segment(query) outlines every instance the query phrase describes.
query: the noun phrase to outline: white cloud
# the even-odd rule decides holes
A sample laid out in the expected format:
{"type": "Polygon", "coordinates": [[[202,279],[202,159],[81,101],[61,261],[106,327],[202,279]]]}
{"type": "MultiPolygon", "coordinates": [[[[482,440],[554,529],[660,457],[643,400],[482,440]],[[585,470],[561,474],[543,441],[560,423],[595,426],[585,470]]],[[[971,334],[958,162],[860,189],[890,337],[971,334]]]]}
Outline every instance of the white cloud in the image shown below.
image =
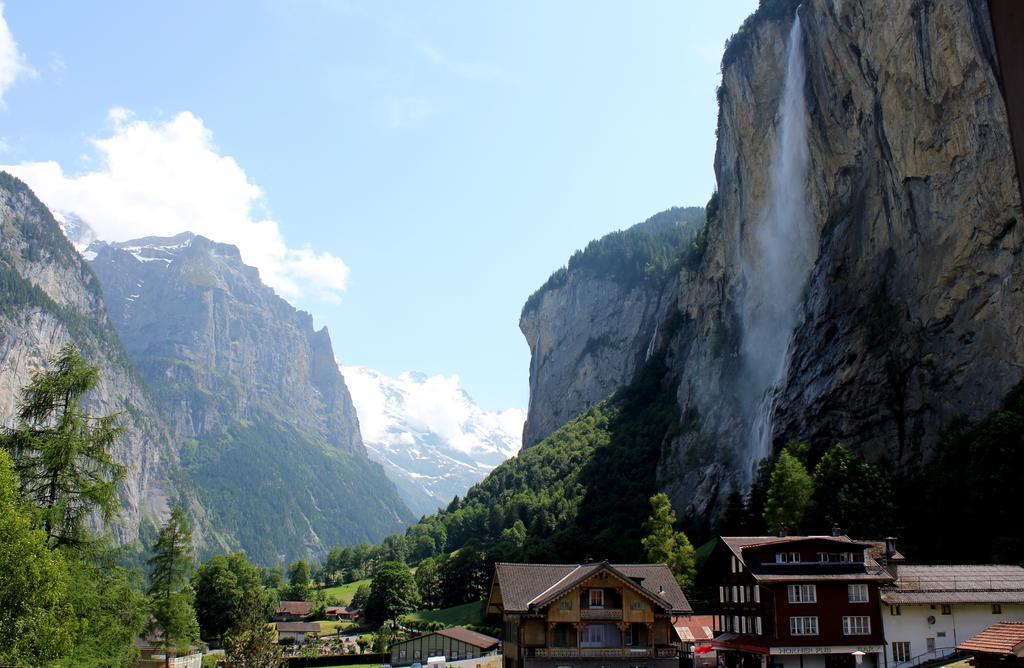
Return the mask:
{"type": "Polygon", "coordinates": [[[170,236],[186,230],[239,247],[244,262],[259,268],[263,281],[287,298],[306,296],[337,303],[345,287],[349,269],[340,258],[326,252],[317,252],[307,244],[297,248],[287,246],[277,222],[267,217],[262,190],[252,182],[234,159],[219,152],[202,120],[189,112],[181,112],[166,122],[149,122],[137,119],[131,111],[115,106],[108,114],[113,131],[109,136],[91,141],[96,151],[95,169],[76,175],[68,175],[56,161],[36,162],[1,167],[27,182],[50,209],[77,214],[96,230],[98,238],[109,241],[123,241],[144,236],[170,236]]]}
{"type": "Polygon", "coordinates": [[[3,14],[4,6],[0,1],[0,107],[3,107],[3,97],[6,92],[20,76],[33,74],[33,70],[27,66],[24,56],[19,50],[3,14]]]}

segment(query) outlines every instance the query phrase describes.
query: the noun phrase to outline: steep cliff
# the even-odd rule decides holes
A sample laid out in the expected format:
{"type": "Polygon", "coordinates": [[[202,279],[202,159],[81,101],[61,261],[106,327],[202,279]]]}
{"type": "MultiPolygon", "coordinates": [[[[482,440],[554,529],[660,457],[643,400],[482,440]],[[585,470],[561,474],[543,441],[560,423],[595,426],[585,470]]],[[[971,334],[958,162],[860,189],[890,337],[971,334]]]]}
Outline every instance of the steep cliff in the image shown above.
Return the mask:
{"type": "Polygon", "coordinates": [[[705,214],[702,208],[672,208],[624,231],[611,233],[578,252],[529,299],[521,314],[520,327],[532,351],[530,374],[530,404],[523,436],[523,447],[534,445],[572,418],[601,401],[630,380],[651,353],[657,328],[666,313],[668,301],[675,297],[665,290],[664,282],[671,279],[705,214]]]}
{"type": "MultiPolygon", "coordinates": [[[[784,248],[796,238],[765,238],[777,176],[783,92],[787,78],[787,52],[797,1],[768,0],[729,43],[724,59],[715,168],[719,189],[709,206],[706,246],[700,263],[682,268],[653,301],[669,305],[679,327],[666,343],[666,387],[674,388],[681,421],[679,432],[666,440],[658,468],[659,485],[670,493],[677,507],[704,516],[729,490],[748,484],[762,445],[776,448],[796,438],[819,450],[840,440],[871,458],[904,470],[930,458],[949,419],[961,413],[976,419],[991,410],[1024,373],[1021,204],[986,4],[976,0],[804,0],[797,28],[805,73],[798,112],[807,166],[802,188],[811,251],[806,276],[797,281],[792,331],[764,332],[752,326],[751,314],[767,309],[779,297],[772,284],[761,285],[771,245],[784,248]],[[777,358],[758,359],[762,336],[779,337],[785,344],[777,358]],[[758,366],[779,367],[778,379],[765,386],[758,378],[758,366]]],[[[585,337],[594,307],[577,312],[578,303],[565,300],[563,310],[547,316],[551,322],[576,322],[576,336],[585,337]]],[[[554,362],[530,339],[534,367],[572,364],[573,351],[554,362]]],[[[615,355],[641,359],[647,343],[635,339],[615,355]]],[[[605,372],[590,372],[596,394],[617,371],[612,363],[605,372]]],[[[643,316],[636,314],[616,332],[642,328],[643,316]]]]}
{"type": "Polygon", "coordinates": [[[119,491],[124,509],[111,529],[122,543],[136,539],[143,524],[155,525],[167,514],[169,501],[188,497],[175,482],[178,472],[178,458],[173,439],[153,401],[129,361],[106,316],[104,302],[96,276],[63,235],[52,215],[24,184],[5,173],[0,173],[0,360],[0,424],[10,426],[17,409],[18,390],[30,381],[32,370],[41,368],[67,342],[76,344],[91,363],[101,366],[101,380],[98,388],[88,395],[86,408],[92,415],[121,413],[128,430],[119,441],[115,456],[128,470],[119,491]]]}
{"type": "Polygon", "coordinates": [[[132,361],[153,390],[181,446],[182,463],[211,513],[213,524],[228,542],[236,540],[255,559],[265,562],[316,554],[333,545],[378,539],[401,528],[413,518],[380,468],[367,459],[350,394],[338,369],[327,329],[315,330],[310,315],[293,308],[260,281],[257,269],[243,265],[237,248],[187,233],[170,238],[149,238],[121,243],[95,242],[85,251],[107,297],[107,311],[132,361]]]}

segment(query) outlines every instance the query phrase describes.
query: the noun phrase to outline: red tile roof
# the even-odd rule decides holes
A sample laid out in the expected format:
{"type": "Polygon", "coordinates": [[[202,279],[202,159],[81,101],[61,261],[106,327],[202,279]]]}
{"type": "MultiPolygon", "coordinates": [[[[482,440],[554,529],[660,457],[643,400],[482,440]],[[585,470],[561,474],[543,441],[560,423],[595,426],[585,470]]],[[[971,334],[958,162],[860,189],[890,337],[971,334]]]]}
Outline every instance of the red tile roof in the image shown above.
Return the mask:
{"type": "Polygon", "coordinates": [[[1020,657],[1024,656],[1024,622],[1001,622],[993,625],[959,645],[958,650],[975,653],[1003,655],[1020,657]]]}
{"type": "Polygon", "coordinates": [[[695,642],[708,641],[714,639],[713,625],[714,627],[714,616],[708,615],[677,618],[673,621],[673,625],[676,632],[682,642],[695,642]]]}
{"type": "Polygon", "coordinates": [[[309,615],[312,609],[312,603],[304,601],[281,601],[276,611],[276,614],[287,614],[299,616],[305,616],[309,615]]]}

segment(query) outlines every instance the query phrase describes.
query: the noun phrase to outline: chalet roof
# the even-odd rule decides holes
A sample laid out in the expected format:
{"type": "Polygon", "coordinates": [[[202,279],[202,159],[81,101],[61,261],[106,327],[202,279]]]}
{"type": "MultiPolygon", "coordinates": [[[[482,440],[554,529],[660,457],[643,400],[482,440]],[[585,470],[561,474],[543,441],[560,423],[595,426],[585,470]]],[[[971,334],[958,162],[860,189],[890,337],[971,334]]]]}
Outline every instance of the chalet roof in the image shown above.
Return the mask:
{"type": "Polygon", "coordinates": [[[1024,622],[1000,622],[989,627],[956,647],[959,650],[976,653],[1017,656],[1018,657],[1024,656],[1024,622]]]}
{"type": "Polygon", "coordinates": [[[955,604],[1024,603],[1024,568],[1011,565],[963,565],[909,566],[899,565],[896,570],[897,578],[891,587],[884,588],[881,593],[882,601],[887,604],[955,604]]]}
{"type": "MultiPolygon", "coordinates": [[[[823,536],[772,536],[720,537],[722,541],[759,583],[780,583],[813,580],[866,581],[890,581],[892,576],[882,567],[880,560],[885,556],[885,541],[858,541],[845,536],[822,535],[823,536]],[[864,551],[864,562],[838,562],[820,563],[814,562],[798,564],[748,563],[744,555],[746,550],[769,546],[779,548],[792,547],[797,544],[811,541],[835,543],[851,551],[864,551]]],[[[897,552],[889,558],[898,563],[903,560],[903,555],[897,552]]]]}
{"type": "Polygon", "coordinates": [[[454,627],[437,631],[436,634],[453,639],[486,651],[498,646],[500,641],[496,638],[464,628],[458,627],[454,627]]]}
{"type": "Polygon", "coordinates": [[[605,567],[630,586],[634,587],[653,600],[665,602],[666,610],[682,615],[693,611],[690,605],[667,565],[661,564],[609,564],[605,562],[588,564],[546,564],[496,563],[496,577],[501,593],[504,610],[510,612],[527,612],[532,607],[541,607],[605,567]]]}
{"type": "Polygon", "coordinates": [[[277,622],[275,625],[277,632],[291,632],[318,633],[320,630],[320,624],[316,622],[277,622]]]}
{"type": "Polygon", "coordinates": [[[289,614],[299,616],[306,616],[310,614],[312,609],[312,603],[304,601],[281,601],[277,609],[275,614],[289,614]]]}
{"type": "Polygon", "coordinates": [[[709,641],[714,638],[714,616],[708,615],[701,616],[692,616],[679,618],[673,621],[673,626],[679,639],[685,643],[694,642],[709,641]]]}

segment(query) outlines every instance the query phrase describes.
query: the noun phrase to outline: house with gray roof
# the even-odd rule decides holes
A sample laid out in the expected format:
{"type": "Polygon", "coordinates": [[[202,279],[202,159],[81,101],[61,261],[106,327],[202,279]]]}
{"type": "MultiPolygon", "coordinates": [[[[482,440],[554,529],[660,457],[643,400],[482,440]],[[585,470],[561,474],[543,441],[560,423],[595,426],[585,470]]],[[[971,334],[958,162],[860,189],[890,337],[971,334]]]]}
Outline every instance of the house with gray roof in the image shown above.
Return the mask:
{"type": "Polygon", "coordinates": [[[487,604],[488,615],[501,617],[503,624],[503,656],[505,668],[596,668],[600,666],[647,666],[651,668],[678,668],[680,643],[672,624],[681,617],[691,615],[693,610],[669,568],[663,564],[613,564],[603,562],[582,564],[545,564],[497,563],[487,604]]]}
{"type": "Polygon", "coordinates": [[[889,668],[908,668],[954,653],[958,645],[996,623],[1024,621],[1024,568],[1010,565],[898,565],[895,570],[895,580],[880,590],[889,668]]]}

